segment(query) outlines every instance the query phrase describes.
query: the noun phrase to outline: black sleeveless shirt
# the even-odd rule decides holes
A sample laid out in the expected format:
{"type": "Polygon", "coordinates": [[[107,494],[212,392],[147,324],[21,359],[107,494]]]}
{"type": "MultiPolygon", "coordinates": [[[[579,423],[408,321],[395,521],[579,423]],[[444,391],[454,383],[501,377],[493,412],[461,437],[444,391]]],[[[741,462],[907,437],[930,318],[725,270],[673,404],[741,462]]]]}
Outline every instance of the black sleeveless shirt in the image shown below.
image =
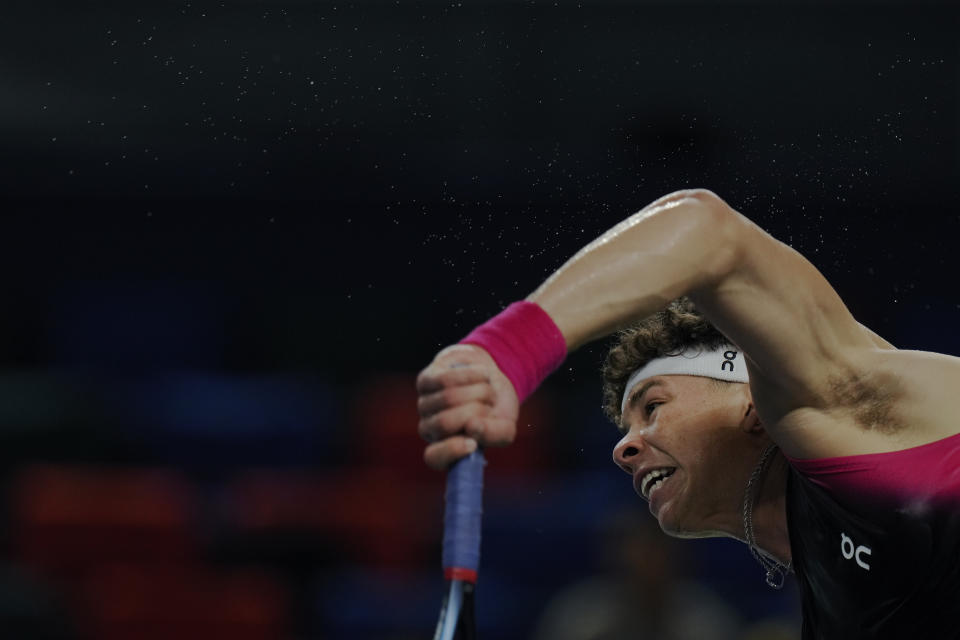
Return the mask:
{"type": "MultiPolygon", "coordinates": [[[[790,467],[787,485],[787,515],[793,565],[802,596],[803,640],[897,639],[960,640],[960,502],[927,500],[874,492],[837,494],[790,467]]],[[[916,469],[921,476],[925,469],[916,469]]]]}

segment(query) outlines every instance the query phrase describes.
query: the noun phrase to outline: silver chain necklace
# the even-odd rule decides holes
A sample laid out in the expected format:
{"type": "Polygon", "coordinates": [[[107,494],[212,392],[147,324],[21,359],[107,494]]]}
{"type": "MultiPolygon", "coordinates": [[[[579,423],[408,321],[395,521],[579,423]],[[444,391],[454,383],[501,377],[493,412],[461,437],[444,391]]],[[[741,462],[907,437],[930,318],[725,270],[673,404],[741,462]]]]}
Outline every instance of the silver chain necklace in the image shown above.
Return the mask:
{"type": "Polygon", "coordinates": [[[752,516],[754,503],[757,498],[753,496],[754,485],[760,476],[766,469],[773,454],[778,446],[772,442],[763,452],[757,465],[754,469],[748,481],[743,499],[743,522],[746,540],[751,553],[766,571],[766,584],[775,589],[781,589],[784,585],[786,575],[791,569],[792,562],[785,566],[765,553],[757,547],[754,533],[752,516]]]}

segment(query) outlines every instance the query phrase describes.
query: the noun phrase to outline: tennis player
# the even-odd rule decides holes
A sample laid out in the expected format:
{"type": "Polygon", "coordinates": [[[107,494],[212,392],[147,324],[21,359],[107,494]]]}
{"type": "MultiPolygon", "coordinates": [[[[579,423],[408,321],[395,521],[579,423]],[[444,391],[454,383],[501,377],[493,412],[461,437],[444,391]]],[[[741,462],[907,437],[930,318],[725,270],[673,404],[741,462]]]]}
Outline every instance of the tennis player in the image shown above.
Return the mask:
{"type": "Polygon", "coordinates": [[[708,190],[688,190],[666,195],[610,230],[579,252],[529,296],[474,330],[462,343],[443,349],[418,377],[420,433],[429,442],[424,455],[427,464],[441,470],[479,446],[503,446],[515,439],[518,406],[567,355],[589,341],[620,332],[605,364],[605,408],[623,435],[613,452],[614,462],[629,474],[665,533],[679,537],[729,536],[746,542],[774,587],[782,586],[786,573],[794,572],[803,598],[804,638],[960,638],[960,359],[941,354],[898,350],[857,322],[824,277],[800,254],[768,235],[708,190]]]}

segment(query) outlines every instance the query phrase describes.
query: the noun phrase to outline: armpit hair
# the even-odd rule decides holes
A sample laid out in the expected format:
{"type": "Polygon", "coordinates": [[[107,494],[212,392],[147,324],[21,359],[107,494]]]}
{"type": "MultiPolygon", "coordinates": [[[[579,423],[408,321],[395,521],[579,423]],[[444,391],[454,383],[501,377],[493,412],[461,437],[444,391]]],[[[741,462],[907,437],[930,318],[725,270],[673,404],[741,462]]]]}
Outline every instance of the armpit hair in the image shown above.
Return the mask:
{"type": "Polygon", "coordinates": [[[845,376],[832,376],[827,380],[831,398],[831,405],[851,411],[854,418],[863,429],[886,434],[892,434],[903,430],[906,426],[894,411],[896,400],[902,393],[899,381],[887,374],[873,372],[859,375],[852,372],[845,376]]]}

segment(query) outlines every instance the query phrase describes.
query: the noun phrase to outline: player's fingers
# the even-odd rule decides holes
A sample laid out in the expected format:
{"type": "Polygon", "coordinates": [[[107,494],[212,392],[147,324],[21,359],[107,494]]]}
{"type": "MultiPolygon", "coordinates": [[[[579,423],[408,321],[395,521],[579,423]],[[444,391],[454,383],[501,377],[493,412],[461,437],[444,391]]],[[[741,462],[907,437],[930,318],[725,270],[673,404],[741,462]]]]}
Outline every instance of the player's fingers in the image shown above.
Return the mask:
{"type": "Polygon", "coordinates": [[[464,436],[453,436],[442,441],[430,444],[424,449],[424,460],[429,467],[439,470],[443,470],[447,468],[454,462],[471,453],[477,449],[477,442],[471,438],[464,436]]]}
{"type": "Polygon", "coordinates": [[[503,447],[512,443],[516,434],[516,421],[509,418],[501,418],[487,415],[470,419],[465,426],[465,433],[479,442],[481,446],[503,447]]]}
{"type": "Polygon", "coordinates": [[[416,385],[418,393],[422,395],[432,393],[447,388],[484,382],[489,380],[489,375],[484,367],[472,365],[460,366],[445,365],[447,366],[432,365],[425,369],[418,375],[416,385]]]}
{"type": "Polygon", "coordinates": [[[419,420],[418,430],[421,436],[425,439],[432,442],[463,432],[468,422],[475,418],[486,415],[491,409],[490,404],[474,401],[444,410],[419,420]]]}
{"type": "Polygon", "coordinates": [[[492,406],[496,398],[492,387],[486,383],[479,383],[445,388],[435,392],[419,396],[418,401],[418,410],[421,417],[428,417],[443,410],[472,402],[480,402],[492,406]]]}

